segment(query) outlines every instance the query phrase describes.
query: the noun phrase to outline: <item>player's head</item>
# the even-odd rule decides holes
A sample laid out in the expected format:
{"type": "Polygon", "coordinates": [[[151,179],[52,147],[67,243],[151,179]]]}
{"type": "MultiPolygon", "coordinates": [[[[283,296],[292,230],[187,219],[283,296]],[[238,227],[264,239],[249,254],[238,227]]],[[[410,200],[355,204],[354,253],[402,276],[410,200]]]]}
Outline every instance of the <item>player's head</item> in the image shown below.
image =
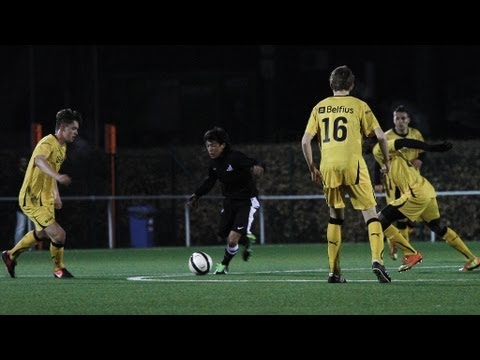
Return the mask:
{"type": "Polygon", "coordinates": [[[220,156],[224,150],[230,148],[230,142],[228,133],[222,128],[218,127],[214,127],[206,132],[204,135],[204,142],[210,157],[214,159],[220,156]]]}
{"type": "Polygon", "coordinates": [[[353,89],[354,83],[355,78],[352,72],[347,66],[343,65],[338,67],[333,70],[330,76],[330,86],[333,91],[350,91],[353,89]]]}
{"type": "Polygon", "coordinates": [[[80,125],[82,121],[82,117],[80,113],[76,111],[69,109],[63,109],[57,112],[56,119],[56,125],[55,130],[58,137],[62,139],[66,142],[72,142],[78,134],[79,125],[80,125]]]}
{"type": "Polygon", "coordinates": [[[393,120],[396,132],[403,135],[407,133],[410,121],[410,116],[407,110],[403,105],[399,105],[393,112],[393,120]]]}

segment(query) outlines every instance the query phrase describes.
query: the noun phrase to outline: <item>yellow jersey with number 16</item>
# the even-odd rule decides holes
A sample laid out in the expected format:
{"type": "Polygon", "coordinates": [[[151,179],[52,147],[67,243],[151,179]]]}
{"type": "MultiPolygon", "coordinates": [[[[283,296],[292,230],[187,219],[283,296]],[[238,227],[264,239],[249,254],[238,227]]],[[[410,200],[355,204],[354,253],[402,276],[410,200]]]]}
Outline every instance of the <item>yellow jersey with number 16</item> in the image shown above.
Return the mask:
{"type": "Polygon", "coordinates": [[[363,137],[369,137],[374,135],[374,129],[380,127],[378,121],[368,105],[364,101],[352,96],[332,96],[320,101],[313,109],[309,118],[305,132],[318,139],[321,153],[320,168],[325,186],[333,188],[343,185],[352,185],[364,182],[371,182],[368,173],[368,168],[362,154],[362,145],[363,137]],[[359,176],[360,172],[364,176],[359,176]]]}

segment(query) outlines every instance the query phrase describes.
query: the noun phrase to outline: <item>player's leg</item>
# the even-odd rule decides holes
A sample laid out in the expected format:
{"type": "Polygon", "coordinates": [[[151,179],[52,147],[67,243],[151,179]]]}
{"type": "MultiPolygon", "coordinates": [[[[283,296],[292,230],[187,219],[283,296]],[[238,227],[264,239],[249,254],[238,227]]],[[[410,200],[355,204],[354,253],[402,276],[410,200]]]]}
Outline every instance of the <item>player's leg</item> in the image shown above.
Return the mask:
{"type": "Polygon", "coordinates": [[[247,231],[246,235],[242,236],[245,240],[244,249],[242,253],[242,258],[245,262],[249,260],[253,252],[252,245],[256,243],[256,236],[251,230],[259,208],[260,208],[260,204],[257,197],[250,198],[250,205],[248,209],[249,213],[247,219],[247,231]]]}
{"type": "MultiPolygon", "coordinates": [[[[407,224],[407,220],[398,220],[396,224],[396,227],[406,242],[410,242],[409,237],[410,230],[407,224]]],[[[396,244],[394,240],[393,242],[388,236],[387,239],[389,247],[389,252],[390,256],[393,260],[397,260],[398,257],[396,244]]]]}
{"type": "Polygon", "coordinates": [[[39,232],[32,230],[24,235],[20,241],[10,250],[8,252],[12,260],[16,260],[20,255],[20,254],[34,246],[40,241],[47,239],[45,238],[41,238],[42,234],[45,236],[41,231],[39,232]]]}
{"type": "MultiPolygon", "coordinates": [[[[394,244],[400,248],[404,254],[402,264],[398,269],[399,272],[405,271],[410,269],[415,265],[419,263],[423,260],[423,255],[419,252],[408,242],[406,240],[401,233],[392,223],[397,220],[405,218],[405,215],[399,211],[397,207],[393,204],[388,205],[378,213],[378,217],[382,225],[382,228],[386,237],[394,244]]],[[[408,202],[402,202],[402,209],[408,207],[408,202]]]]}
{"type": "Polygon", "coordinates": [[[465,257],[467,261],[459,271],[470,271],[480,266],[480,258],[476,257],[457,233],[452,229],[442,224],[436,199],[430,199],[432,200],[422,216],[427,225],[435,234],[443,239],[451,246],[465,257]]]}
{"type": "Polygon", "coordinates": [[[45,234],[44,229],[54,222],[54,217],[53,208],[42,206],[38,207],[26,206],[21,208],[24,214],[33,222],[35,230],[27,232],[17,244],[9,251],[10,256],[14,261],[23,252],[34,246],[39,242],[48,239],[48,236],[45,234]]]}
{"type": "Polygon", "coordinates": [[[229,264],[232,259],[238,251],[238,241],[240,240],[241,234],[237,232],[231,230],[234,225],[235,214],[233,206],[231,200],[225,199],[223,204],[223,208],[220,214],[220,221],[218,235],[222,238],[226,239],[226,245],[223,258],[221,262],[216,264],[214,274],[227,274],[229,264]]]}
{"type": "Polygon", "coordinates": [[[230,231],[227,240],[227,244],[224,252],[224,256],[220,264],[216,264],[216,268],[214,274],[224,274],[228,273],[230,263],[233,258],[237,253],[239,249],[238,243],[242,235],[235,231],[230,231]]]}
{"type": "Polygon", "coordinates": [[[249,260],[253,251],[252,246],[256,241],[256,237],[251,231],[257,212],[260,207],[260,204],[257,197],[253,197],[248,200],[236,200],[234,224],[231,229],[242,234],[238,244],[245,246],[244,247],[242,253],[242,258],[245,262],[249,260]]]}
{"type": "Polygon", "coordinates": [[[328,188],[324,188],[324,192],[327,204],[329,207],[329,212],[330,218],[327,227],[327,247],[329,266],[329,270],[328,283],[345,283],[346,281],[341,272],[340,259],[342,240],[341,231],[344,219],[344,211],[345,205],[343,192],[341,188],[336,188],[332,189],[328,188]]]}
{"type": "Polygon", "coordinates": [[[410,230],[408,224],[408,219],[404,219],[402,220],[398,220],[396,225],[398,229],[407,242],[410,242],[409,235],[410,230]]]}
{"type": "Polygon", "coordinates": [[[401,197],[400,198],[391,203],[379,212],[378,216],[387,239],[396,246],[398,245],[403,252],[405,256],[411,255],[417,253],[416,249],[407,241],[400,230],[393,225],[394,222],[401,222],[406,223],[407,217],[413,217],[417,218],[424,210],[425,202],[420,202],[417,204],[412,203],[408,197],[401,197]]]}
{"type": "Polygon", "coordinates": [[[55,222],[44,229],[51,241],[50,244],[50,253],[53,265],[54,273],[54,277],[59,278],[70,278],[74,276],[66,269],[64,262],[64,247],[66,239],[66,234],[64,229],[56,222],[55,222]]]}
{"type": "MultiPolygon", "coordinates": [[[[384,236],[381,224],[377,216],[376,205],[376,201],[373,188],[370,181],[366,182],[364,181],[350,187],[350,196],[353,208],[357,210],[361,210],[368,230],[368,234],[371,250],[372,270],[380,283],[390,283],[391,279],[383,263],[384,241],[384,236]]],[[[368,173],[364,176],[368,176],[368,173]]]]}
{"type": "Polygon", "coordinates": [[[377,205],[373,188],[370,182],[364,182],[350,186],[348,191],[353,208],[362,211],[363,217],[368,229],[368,235],[370,243],[372,259],[372,263],[377,262],[383,265],[384,239],[382,228],[377,216],[376,205],[377,205]]]}
{"type": "MultiPolygon", "coordinates": [[[[394,201],[401,196],[400,192],[399,190],[387,175],[386,177],[385,175],[385,185],[386,205],[390,204],[394,201]]],[[[397,260],[398,258],[397,250],[395,242],[390,240],[391,239],[387,237],[387,243],[388,245],[390,258],[393,260],[397,260]]]]}
{"type": "Polygon", "coordinates": [[[3,251],[2,255],[2,259],[4,262],[11,277],[15,277],[15,267],[17,263],[17,259],[20,255],[22,253],[38,243],[39,242],[47,239],[47,237],[43,230],[44,226],[48,225],[53,221],[51,213],[47,207],[26,207],[21,209],[33,222],[36,230],[33,230],[26,233],[12,249],[3,251]]]}
{"type": "Polygon", "coordinates": [[[330,207],[330,217],[329,222],[327,226],[327,247],[329,263],[329,273],[328,282],[333,283],[342,283],[346,282],[341,273],[340,259],[342,240],[341,234],[341,230],[344,220],[344,208],[336,209],[330,207]]]}

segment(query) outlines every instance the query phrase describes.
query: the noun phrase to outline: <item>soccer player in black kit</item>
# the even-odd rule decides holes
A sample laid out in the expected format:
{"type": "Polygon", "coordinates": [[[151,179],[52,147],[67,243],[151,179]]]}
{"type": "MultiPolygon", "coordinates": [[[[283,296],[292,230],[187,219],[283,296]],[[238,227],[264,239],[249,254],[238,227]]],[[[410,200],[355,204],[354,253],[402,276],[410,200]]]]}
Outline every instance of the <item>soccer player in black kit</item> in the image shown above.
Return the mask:
{"type": "Polygon", "coordinates": [[[223,260],[216,265],[214,274],[227,274],[230,262],[239,250],[239,243],[245,246],[242,256],[244,261],[248,261],[251,255],[251,243],[255,242],[255,237],[251,232],[254,216],[260,205],[257,198],[258,192],[255,182],[255,177],[261,176],[265,170],[265,165],[239,151],[231,149],[228,133],[222,128],[214,127],[206,132],[203,139],[211,161],[208,171],[208,175],[201,184],[190,197],[188,203],[193,208],[197,207],[199,198],[209,192],[214,186],[217,180],[221,182],[223,199],[223,208],[220,215],[220,226],[218,235],[227,241],[223,260]]]}

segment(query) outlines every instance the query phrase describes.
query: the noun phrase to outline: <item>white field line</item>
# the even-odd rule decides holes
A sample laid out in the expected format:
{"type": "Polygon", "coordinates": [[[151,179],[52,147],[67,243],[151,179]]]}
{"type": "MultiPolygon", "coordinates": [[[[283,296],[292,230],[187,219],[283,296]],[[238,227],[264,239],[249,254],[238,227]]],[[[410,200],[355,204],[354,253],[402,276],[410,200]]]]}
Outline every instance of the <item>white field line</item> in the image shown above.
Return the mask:
{"type": "MultiPolygon", "coordinates": [[[[177,273],[156,275],[134,276],[128,277],[127,280],[134,281],[159,282],[176,282],[180,283],[185,282],[200,283],[198,282],[217,283],[318,283],[325,283],[327,278],[317,279],[236,279],[231,275],[253,275],[286,274],[284,275],[299,273],[328,273],[328,269],[311,269],[307,270],[283,270],[252,272],[231,272],[227,275],[223,275],[216,276],[211,273],[204,276],[196,276],[190,273],[177,273]]],[[[418,279],[401,279],[393,278],[392,282],[460,282],[479,282],[480,278],[470,278],[440,279],[428,279],[424,278],[418,279]]],[[[459,266],[420,266],[424,270],[455,269],[459,269],[459,266]]],[[[375,278],[371,279],[348,279],[347,275],[347,283],[358,283],[379,282],[375,278]]],[[[371,268],[345,268],[343,273],[354,272],[371,272],[371,268]]],[[[389,269],[390,273],[398,274],[396,270],[389,269]]],[[[451,273],[452,275],[456,273],[461,274],[457,271],[451,273]]]]}

